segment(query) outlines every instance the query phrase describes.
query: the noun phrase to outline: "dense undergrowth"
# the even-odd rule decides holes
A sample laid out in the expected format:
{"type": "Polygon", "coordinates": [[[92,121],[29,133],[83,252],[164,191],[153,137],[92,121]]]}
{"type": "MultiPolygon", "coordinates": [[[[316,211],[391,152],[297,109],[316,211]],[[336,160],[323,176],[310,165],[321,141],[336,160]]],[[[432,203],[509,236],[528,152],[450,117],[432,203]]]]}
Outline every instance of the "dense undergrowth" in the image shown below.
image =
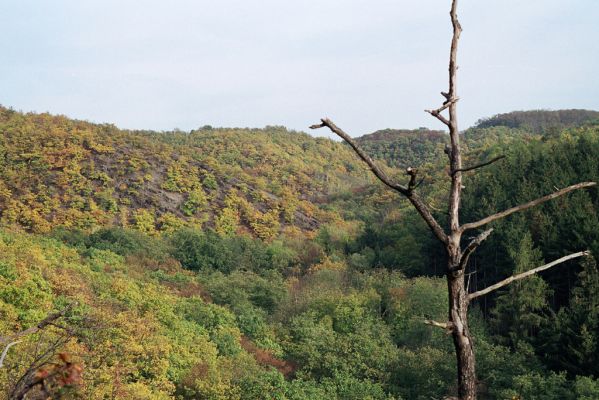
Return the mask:
{"type": "MultiPolygon", "coordinates": [[[[40,352],[65,335],[60,351],[69,353],[83,367],[83,378],[75,393],[83,398],[161,399],[170,397],[220,399],[294,399],[337,398],[348,399],[429,398],[451,392],[454,372],[452,350],[445,334],[422,324],[423,317],[442,318],[447,309],[444,279],[422,277],[409,279],[398,272],[383,270],[357,272],[326,257],[310,266],[302,266],[293,250],[283,254],[277,245],[246,238],[223,238],[200,232],[179,232],[168,238],[154,238],[115,228],[89,235],[61,230],[52,238],[4,230],[1,235],[2,331],[18,331],[43,319],[45,315],[70,303],[76,304],[59,325],[26,339],[9,357],[0,377],[4,391],[9,389],[40,352]],[[221,252],[204,252],[207,244],[229,250],[243,249],[235,265],[222,265],[221,252]],[[292,271],[298,264],[309,272],[298,276],[292,271]],[[194,272],[180,267],[183,261],[194,272]]],[[[542,398],[577,398],[596,389],[596,382],[584,377],[569,382],[564,374],[549,373],[535,357],[495,344],[479,313],[474,314],[481,377],[492,399],[526,393],[542,398]]]]}

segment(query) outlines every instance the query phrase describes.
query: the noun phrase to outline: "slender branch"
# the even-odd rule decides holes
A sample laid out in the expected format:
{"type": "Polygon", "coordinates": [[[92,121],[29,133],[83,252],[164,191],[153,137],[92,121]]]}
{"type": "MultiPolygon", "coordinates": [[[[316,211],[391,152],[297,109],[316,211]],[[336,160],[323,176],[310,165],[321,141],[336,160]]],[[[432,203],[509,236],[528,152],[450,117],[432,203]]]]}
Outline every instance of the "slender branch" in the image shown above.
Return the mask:
{"type": "Polygon", "coordinates": [[[462,168],[453,171],[453,175],[454,174],[458,172],[464,172],[469,171],[483,167],[491,164],[502,159],[506,158],[505,154],[500,156],[496,157],[486,162],[481,163],[470,167],[462,168]]]}
{"type": "Polygon", "coordinates": [[[570,260],[576,258],[590,255],[590,251],[580,251],[582,252],[575,253],[568,255],[544,265],[519,274],[511,276],[501,281],[482,290],[472,293],[468,295],[468,300],[470,301],[478,297],[482,296],[498,289],[509,284],[510,283],[527,277],[534,274],[570,260]]]}
{"type": "Polygon", "coordinates": [[[429,113],[440,121],[447,126],[450,127],[450,121],[445,118],[438,110],[425,110],[425,112],[429,113]]]}
{"type": "Polygon", "coordinates": [[[4,349],[1,355],[0,356],[0,368],[4,367],[3,366],[3,363],[7,355],[10,348],[15,345],[19,343],[21,343],[20,339],[19,341],[14,341],[7,344],[4,349]]]}
{"type": "Polygon", "coordinates": [[[15,334],[8,336],[0,337],[0,343],[4,344],[13,341],[21,337],[35,333],[43,329],[47,326],[52,324],[56,320],[64,316],[76,303],[71,303],[60,311],[52,314],[50,314],[36,325],[15,334]]]}
{"type": "Polygon", "coordinates": [[[412,192],[407,195],[408,200],[410,201],[435,235],[442,243],[446,244],[448,241],[447,235],[443,229],[439,224],[431,213],[428,207],[420,198],[417,194],[412,192]]]}
{"type": "Polygon", "coordinates": [[[591,187],[596,185],[596,182],[582,182],[559,190],[553,193],[529,202],[519,205],[498,213],[492,215],[475,222],[467,223],[461,226],[461,231],[463,232],[470,229],[474,229],[510,215],[517,212],[525,210],[548,201],[578,189],[591,187]]]}
{"type": "Polygon", "coordinates": [[[445,109],[449,108],[452,105],[459,101],[459,97],[453,98],[449,98],[449,95],[444,92],[440,93],[446,97],[446,101],[444,102],[442,106],[434,110],[426,110],[424,111],[438,118],[445,109]]]}
{"type": "Polygon", "coordinates": [[[406,196],[422,217],[439,240],[443,243],[447,243],[447,236],[443,229],[433,216],[424,202],[408,187],[392,182],[389,178],[360,147],[351,137],[327,118],[323,118],[321,124],[313,125],[309,129],[317,129],[325,127],[329,128],[332,132],[336,134],[349,144],[362,160],[369,166],[371,170],[379,180],[389,187],[397,191],[402,195],[406,196]]]}
{"type": "Polygon", "coordinates": [[[458,268],[459,269],[464,269],[467,265],[469,259],[471,255],[480,245],[483,241],[487,239],[490,234],[491,234],[493,230],[492,228],[483,232],[472,240],[465,249],[462,254],[458,268]]]}
{"type": "Polygon", "coordinates": [[[474,275],[479,271],[474,271],[464,275],[467,277],[466,292],[467,293],[469,292],[469,288],[471,280],[472,275],[474,275]]]}
{"type": "Polygon", "coordinates": [[[310,129],[318,129],[324,127],[328,127],[332,132],[336,134],[349,144],[364,162],[369,166],[371,170],[379,180],[389,187],[405,195],[408,193],[408,188],[399,184],[392,182],[382,169],[379,168],[375,163],[359,146],[351,137],[340,128],[335,125],[332,121],[327,118],[323,118],[321,124],[314,125],[310,126],[310,129]]]}
{"type": "Polygon", "coordinates": [[[451,322],[443,323],[428,319],[427,319],[423,321],[425,324],[437,327],[450,331],[453,329],[453,325],[451,322]]]}

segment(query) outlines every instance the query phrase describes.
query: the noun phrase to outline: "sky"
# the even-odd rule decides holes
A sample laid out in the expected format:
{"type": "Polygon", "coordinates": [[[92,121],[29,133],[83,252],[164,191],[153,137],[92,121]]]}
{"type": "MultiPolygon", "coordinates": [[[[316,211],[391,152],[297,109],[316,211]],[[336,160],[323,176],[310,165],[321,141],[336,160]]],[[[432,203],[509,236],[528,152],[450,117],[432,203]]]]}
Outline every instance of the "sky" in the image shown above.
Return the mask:
{"type": "MultiPolygon", "coordinates": [[[[447,90],[447,64],[451,34],[448,0],[211,0],[2,0],[0,7],[0,47],[4,53],[0,65],[0,104],[18,110],[52,113],[131,129],[190,130],[206,125],[232,127],[258,127],[280,125],[303,131],[327,115],[353,137],[386,128],[445,128],[422,110],[439,107],[443,99],[438,92],[447,90]]],[[[599,0],[460,0],[459,17],[464,29],[458,56],[459,123],[464,129],[481,118],[515,110],[575,108],[599,109],[599,0]]],[[[323,129],[312,134],[329,135],[323,129]]]]}

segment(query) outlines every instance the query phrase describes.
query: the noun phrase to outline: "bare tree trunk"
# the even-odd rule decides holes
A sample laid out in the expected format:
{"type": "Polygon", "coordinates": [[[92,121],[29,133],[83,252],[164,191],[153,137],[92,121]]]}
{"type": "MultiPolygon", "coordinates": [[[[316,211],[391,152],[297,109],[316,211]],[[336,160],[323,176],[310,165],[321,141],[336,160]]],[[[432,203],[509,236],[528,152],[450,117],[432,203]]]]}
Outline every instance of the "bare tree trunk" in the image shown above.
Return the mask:
{"type": "Polygon", "coordinates": [[[449,235],[446,247],[448,259],[447,275],[448,291],[448,319],[455,350],[457,364],[458,386],[458,395],[460,400],[471,400],[476,399],[476,369],[472,338],[470,334],[468,323],[468,293],[465,284],[465,268],[463,268],[464,258],[460,247],[461,237],[458,226],[457,232],[449,235]]]}
{"type": "MultiPolygon", "coordinates": [[[[458,395],[460,400],[473,400],[477,398],[476,383],[475,359],[472,340],[469,329],[467,316],[468,308],[468,295],[464,280],[465,269],[468,255],[464,258],[461,249],[461,234],[459,216],[459,210],[461,201],[462,179],[462,161],[459,130],[457,118],[457,103],[459,99],[457,93],[457,53],[459,40],[462,30],[457,15],[457,0],[453,0],[450,14],[453,31],[450,51],[449,70],[449,89],[444,106],[448,105],[449,111],[449,119],[448,124],[451,146],[449,155],[450,159],[450,165],[451,185],[449,203],[449,225],[450,233],[446,246],[448,254],[448,263],[447,278],[448,284],[449,318],[452,328],[452,335],[456,355],[458,378],[458,395]]],[[[440,116],[440,110],[432,115],[440,116]]]]}
{"type": "Polygon", "coordinates": [[[476,399],[476,371],[475,358],[473,350],[473,344],[468,325],[467,313],[468,309],[467,299],[467,295],[464,283],[464,272],[460,271],[456,276],[448,275],[449,314],[449,318],[452,328],[452,335],[457,361],[458,389],[458,395],[461,400],[469,400],[476,399]]]}

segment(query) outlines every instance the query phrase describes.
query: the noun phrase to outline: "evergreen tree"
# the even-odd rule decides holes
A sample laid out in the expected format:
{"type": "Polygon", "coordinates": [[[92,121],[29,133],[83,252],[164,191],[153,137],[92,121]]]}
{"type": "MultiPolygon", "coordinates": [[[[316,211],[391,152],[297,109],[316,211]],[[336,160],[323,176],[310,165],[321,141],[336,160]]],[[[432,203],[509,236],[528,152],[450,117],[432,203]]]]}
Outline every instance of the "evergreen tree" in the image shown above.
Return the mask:
{"type": "MultiPolygon", "coordinates": [[[[547,298],[550,293],[550,289],[545,281],[536,274],[527,279],[515,282],[497,296],[496,306],[492,312],[491,324],[495,331],[499,335],[500,341],[515,348],[520,348],[524,345],[530,344],[532,340],[537,333],[545,318],[546,313],[549,309],[547,298]]],[[[521,273],[544,264],[540,249],[534,247],[531,234],[527,231],[516,247],[508,250],[515,267],[514,274],[521,273]]]]}
{"type": "Polygon", "coordinates": [[[573,289],[569,306],[561,308],[559,312],[549,322],[544,328],[540,337],[540,348],[549,366],[556,370],[566,370],[572,375],[591,375],[599,378],[599,273],[594,259],[589,258],[582,262],[583,270],[579,273],[577,286],[573,289]]]}

